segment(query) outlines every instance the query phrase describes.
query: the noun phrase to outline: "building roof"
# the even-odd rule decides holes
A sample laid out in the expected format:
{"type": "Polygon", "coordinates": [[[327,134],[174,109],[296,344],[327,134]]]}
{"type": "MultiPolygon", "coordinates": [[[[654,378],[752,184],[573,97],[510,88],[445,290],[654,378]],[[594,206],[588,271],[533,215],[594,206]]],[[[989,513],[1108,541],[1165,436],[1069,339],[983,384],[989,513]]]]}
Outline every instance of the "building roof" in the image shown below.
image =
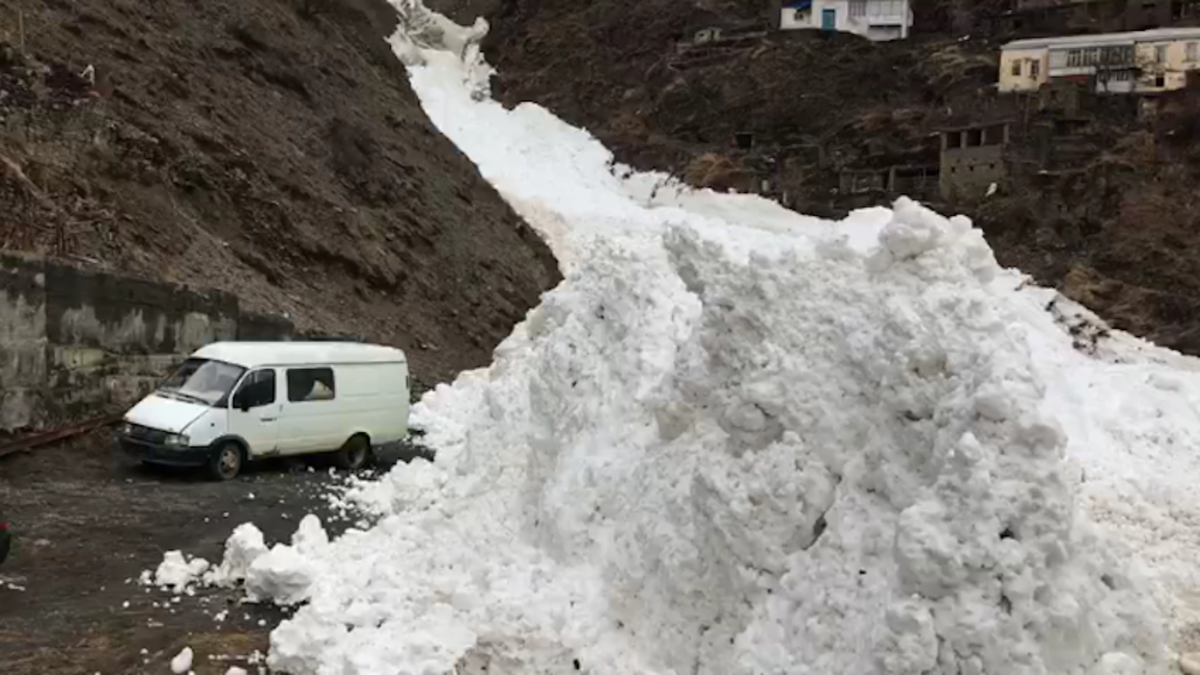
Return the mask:
{"type": "Polygon", "coordinates": [[[1046,38],[1036,38],[1017,40],[1002,45],[1002,50],[1015,50],[1072,47],[1084,47],[1181,40],[1200,40],[1200,28],[1164,28],[1151,30],[1115,33],[1046,38]]]}
{"type": "Polygon", "coordinates": [[[272,365],[374,363],[388,363],[407,362],[403,351],[390,347],[367,344],[340,342],[218,342],[206,346],[195,352],[192,357],[221,361],[248,368],[272,365]]]}

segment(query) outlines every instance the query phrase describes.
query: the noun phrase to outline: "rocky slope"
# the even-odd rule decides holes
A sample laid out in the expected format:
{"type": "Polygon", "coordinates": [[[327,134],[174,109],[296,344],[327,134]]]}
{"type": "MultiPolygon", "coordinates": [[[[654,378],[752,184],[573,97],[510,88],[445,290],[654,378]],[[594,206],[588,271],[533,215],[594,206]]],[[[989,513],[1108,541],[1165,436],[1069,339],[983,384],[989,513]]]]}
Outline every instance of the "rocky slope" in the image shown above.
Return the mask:
{"type": "MultiPolygon", "coordinates": [[[[648,0],[644,2],[540,0],[434,0],[428,3],[464,23],[481,13],[493,24],[483,50],[499,72],[494,89],[509,104],[532,99],[600,137],[624,163],[671,172],[696,186],[759,192],[765,177],[773,184],[771,192],[799,211],[828,217],[908,193],[941,210],[966,213],[983,225],[1001,261],[1032,273],[1043,285],[1056,286],[1126,329],[1180,350],[1200,354],[1200,241],[1191,191],[1178,189],[1200,179],[1194,106],[1152,122],[1096,115],[1077,139],[1087,156],[1068,170],[1048,176],[1026,161],[996,196],[946,203],[938,194],[936,178],[917,189],[848,195],[839,181],[842,170],[885,170],[893,166],[938,166],[941,128],[1006,119],[1030,120],[1029,111],[994,93],[1000,36],[987,36],[983,15],[1002,1],[914,0],[918,33],[905,42],[871,43],[854,36],[767,32],[769,3],[752,0],[648,0]],[[747,36],[715,45],[690,45],[697,31],[712,27],[747,36]]],[[[1032,132],[1015,150],[1027,158],[1039,154],[1032,132]]]]}
{"type": "Polygon", "coordinates": [[[531,229],[513,213],[462,154],[433,128],[410,90],[405,73],[383,40],[395,28],[395,13],[384,0],[245,0],[196,3],[183,0],[2,0],[0,15],[0,248],[35,251],[118,271],[233,291],[249,309],[289,315],[303,331],[353,334],[406,347],[422,379],[437,379],[488,361],[491,349],[560,276],[554,257],[531,229]]]}

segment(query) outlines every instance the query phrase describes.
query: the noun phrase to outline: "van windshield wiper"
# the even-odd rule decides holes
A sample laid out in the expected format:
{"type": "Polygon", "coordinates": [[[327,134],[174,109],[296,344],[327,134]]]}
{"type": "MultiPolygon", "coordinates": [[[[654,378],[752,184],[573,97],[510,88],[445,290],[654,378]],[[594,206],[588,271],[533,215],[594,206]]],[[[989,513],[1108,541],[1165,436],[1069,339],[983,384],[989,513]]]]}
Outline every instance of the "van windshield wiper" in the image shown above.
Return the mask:
{"type": "Polygon", "coordinates": [[[159,394],[165,394],[169,397],[188,402],[200,403],[207,406],[211,405],[211,402],[198,396],[186,393],[176,389],[160,389],[159,394]]]}

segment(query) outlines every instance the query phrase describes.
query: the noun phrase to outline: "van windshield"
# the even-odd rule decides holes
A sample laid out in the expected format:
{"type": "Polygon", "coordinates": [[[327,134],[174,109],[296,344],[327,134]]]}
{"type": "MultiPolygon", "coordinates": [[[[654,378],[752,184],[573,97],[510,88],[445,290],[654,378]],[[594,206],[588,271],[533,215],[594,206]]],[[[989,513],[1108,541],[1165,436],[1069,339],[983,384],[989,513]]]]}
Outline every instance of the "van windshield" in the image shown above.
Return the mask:
{"type": "Polygon", "coordinates": [[[212,406],[222,401],[232,390],[247,369],[219,361],[189,358],[158,388],[157,393],[162,396],[212,406]]]}

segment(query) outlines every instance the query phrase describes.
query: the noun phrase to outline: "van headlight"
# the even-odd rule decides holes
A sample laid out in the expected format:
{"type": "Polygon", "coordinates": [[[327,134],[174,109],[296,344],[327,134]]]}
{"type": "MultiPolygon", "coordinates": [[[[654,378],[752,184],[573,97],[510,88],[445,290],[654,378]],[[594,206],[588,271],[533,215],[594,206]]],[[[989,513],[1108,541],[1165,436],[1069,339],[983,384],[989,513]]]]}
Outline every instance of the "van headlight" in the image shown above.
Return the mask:
{"type": "Polygon", "coordinates": [[[189,446],[190,440],[189,436],[178,434],[170,434],[165,437],[163,442],[165,446],[173,448],[185,448],[189,446]]]}
{"type": "Polygon", "coordinates": [[[123,422],[117,426],[117,433],[124,436],[131,436],[133,433],[133,425],[127,422],[123,422]]]}

